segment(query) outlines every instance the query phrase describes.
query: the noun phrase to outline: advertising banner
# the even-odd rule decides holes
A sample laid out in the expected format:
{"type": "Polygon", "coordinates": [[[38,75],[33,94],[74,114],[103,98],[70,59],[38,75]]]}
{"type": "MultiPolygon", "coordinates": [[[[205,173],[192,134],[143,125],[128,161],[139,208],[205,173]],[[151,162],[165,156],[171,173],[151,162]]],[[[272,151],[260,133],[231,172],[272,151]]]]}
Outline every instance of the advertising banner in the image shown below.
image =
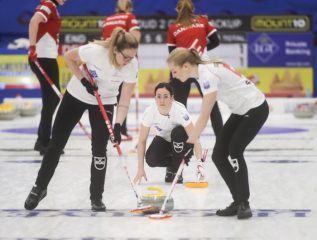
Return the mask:
{"type": "Polygon", "coordinates": [[[297,97],[312,96],[313,92],[313,72],[312,68],[275,68],[242,68],[237,70],[250,79],[254,81],[259,89],[268,96],[283,97],[297,97]]]}
{"type": "Polygon", "coordinates": [[[311,23],[311,17],[309,16],[292,15],[288,15],[286,16],[252,16],[251,19],[251,31],[258,32],[308,32],[312,30],[311,23]]]}
{"type": "Polygon", "coordinates": [[[31,87],[35,87],[33,86],[38,83],[36,79],[33,76],[33,74],[29,66],[28,62],[27,55],[0,55],[0,83],[4,84],[17,85],[23,85],[31,87]]]}
{"type": "Polygon", "coordinates": [[[253,67],[311,67],[313,64],[313,35],[310,33],[249,33],[247,37],[248,39],[248,66],[253,67]]]}

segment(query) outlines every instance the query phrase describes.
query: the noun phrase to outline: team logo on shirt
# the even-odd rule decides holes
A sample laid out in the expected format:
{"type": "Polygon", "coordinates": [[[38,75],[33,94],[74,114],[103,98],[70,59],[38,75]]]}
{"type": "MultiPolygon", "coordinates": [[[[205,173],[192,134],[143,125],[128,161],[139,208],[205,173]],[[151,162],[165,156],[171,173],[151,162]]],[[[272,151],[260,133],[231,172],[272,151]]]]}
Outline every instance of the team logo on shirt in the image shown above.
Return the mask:
{"type": "Polygon", "coordinates": [[[157,126],[154,127],[158,130],[156,131],[162,131],[162,129],[157,126]]]}
{"type": "Polygon", "coordinates": [[[97,78],[98,75],[97,74],[95,70],[89,70],[90,73],[93,78],[97,78]]]}
{"type": "Polygon", "coordinates": [[[182,116],[185,121],[188,121],[189,119],[189,115],[185,113],[182,113],[182,116]]]}
{"type": "Polygon", "coordinates": [[[203,88],[205,89],[209,89],[210,88],[210,84],[209,81],[204,81],[203,84],[203,88]]]}
{"type": "Polygon", "coordinates": [[[46,6],[41,6],[40,9],[41,10],[45,12],[49,15],[51,14],[51,10],[46,6]]]}

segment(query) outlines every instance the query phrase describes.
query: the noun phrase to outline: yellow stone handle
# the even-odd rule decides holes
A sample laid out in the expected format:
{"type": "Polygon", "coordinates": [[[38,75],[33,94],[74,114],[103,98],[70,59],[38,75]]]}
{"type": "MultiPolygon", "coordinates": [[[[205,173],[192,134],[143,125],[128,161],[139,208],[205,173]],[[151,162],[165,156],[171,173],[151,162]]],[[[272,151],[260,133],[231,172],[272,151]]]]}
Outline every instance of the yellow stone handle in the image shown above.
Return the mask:
{"type": "Polygon", "coordinates": [[[154,193],[145,194],[144,197],[159,197],[166,196],[166,193],[159,187],[148,187],[147,190],[149,191],[156,192],[154,193]]]}

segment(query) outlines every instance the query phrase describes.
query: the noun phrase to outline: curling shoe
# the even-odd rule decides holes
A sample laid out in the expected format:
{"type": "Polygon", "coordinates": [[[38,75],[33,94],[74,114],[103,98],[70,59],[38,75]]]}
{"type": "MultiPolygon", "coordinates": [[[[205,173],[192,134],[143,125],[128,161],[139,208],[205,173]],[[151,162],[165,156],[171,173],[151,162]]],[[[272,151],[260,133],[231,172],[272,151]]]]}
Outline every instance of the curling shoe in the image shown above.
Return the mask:
{"type": "Polygon", "coordinates": [[[92,211],[97,212],[104,212],[106,211],[106,207],[104,203],[103,203],[101,199],[97,199],[99,200],[91,200],[91,207],[92,211]]]}
{"type": "Polygon", "coordinates": [[[232,202],[229,206],[224,209],[220,209],[216,211],[216,215],[221,216],[233,216],[237,215],[238,210],[239,206],[238,203],[234,202],[232,202]]]}
{"type": "Polygon", "coordinates": [[[45,189],[41,189],[41,188],[37,186],[33,186],[33,187],[26,200],[24,205],[25,209],[30,210],[32,210],[36,208],[38,204],[47,194],[47,190],[45,189]]]}
{"type": "MultiPolygon", "coordinates": [[[[166,169],[165,182],[168,183],[172,183],[176,175],[176,173],[175,173],[170,169],[172,168],[167,167],[166,169]]],[[[183,178],[182,174],[181,174],[178,179],[177,183],[180,184],[184,183],[183,182],[183,178]]]]}
{"type": "Polygon", "coordinates": [[[246,219],[252,217],[252,212],[250,208],[249,204],[246,200],[245,202],[240,203],[238,207],[237,214],[237,218],[240,219],[246,219]]]}

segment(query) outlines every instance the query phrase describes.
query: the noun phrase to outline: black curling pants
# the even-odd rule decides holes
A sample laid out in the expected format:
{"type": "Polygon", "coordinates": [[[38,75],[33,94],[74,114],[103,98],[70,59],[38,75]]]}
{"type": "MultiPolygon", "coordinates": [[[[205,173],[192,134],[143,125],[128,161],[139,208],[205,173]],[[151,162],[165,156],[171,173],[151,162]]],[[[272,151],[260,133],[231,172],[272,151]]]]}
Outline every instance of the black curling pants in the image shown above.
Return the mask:
{"type": "MultiPolygon", "coordinates": [[[[170,82],[174,90],[174,99],[179,102],[183,103],[187,108],[187,99],[188,99],[191,87],[191,83],[195,83],[198,89],[201,96],[203,96],[201,89],[196,79],[190,79],[183,83],[178,80],[174,78],[170,78],[170,82]]],[[[218,135],[220,131],[223,126],[223,122],[221,114],[219,108],[218,103],[216,102],[211,112],[210,117],[212,127],[216,137],[218,135]]]]}
{"type": "Polygon", "coordinates": [[[269,109],[266,100],[263,104],[250,110],[244,115],[231,114],[221,131],[216,140],[212,155],[212,159],[230,191],[232,195],[233,200],[237,202],[248,201],[250,195],[249,188],[248,172],[246,162],[244,158],[244,150],[257,134],[265,122],[269,113],[269,109]]]}
{"type": "MultiPolygon", "coordinates": [[[[73,129],[80,119],[85,110],[88,109],[89,119],[91,127],[92,145],[91,143],[92,151],[91,175],[90,192],[90,199],[101,199],[104,188],[104,184],[106,171],[107,161],[106,151],[109,138],[109,132],[102,116],[98,105],[93,105],[87,104],[75,98],[67,92],[66,92],[63,98],[55,119],[52,132],[52,138],[46,151],[36,180],[36,185],[44,189],[46,189],[54,173],[59,161],[62,150],[65,146],[73,129]]],[[[108,115],[110,121],[112,122],[114,105],[103,105],[108,115]]]]}
{"type": "MultiPolygon", "coordinates": [[[[38,136],[37,141],[41,145],[46,147],[48,145],[51,135],[53,115],[57,106],[59,102],[59,98],[45,78],[35,64],[35,63],[29,60],[29,62],[31,69],[36,76],[40,83],[42,98],[42,107],[40,121],[38,128],[38,136]]],[[[52,58],[38,58],[38,61],[42,67],[58,89],[60,89],[59,80],[59,70],[57,60],[52,58]]]]}
{"type": "Polygon", "coordinates": [[[171,135],[171,142],[170,142],[159,136],[155,136],[152,141],[146,152],[145,157],[147,164],[151,167],[169,167],[173,172],[177,172],[179,166],[183,158],[184,154],[183,148],[186,141],[188,137],[185,130],[182,126],[177,126],[172,130],[171,135]]]}

